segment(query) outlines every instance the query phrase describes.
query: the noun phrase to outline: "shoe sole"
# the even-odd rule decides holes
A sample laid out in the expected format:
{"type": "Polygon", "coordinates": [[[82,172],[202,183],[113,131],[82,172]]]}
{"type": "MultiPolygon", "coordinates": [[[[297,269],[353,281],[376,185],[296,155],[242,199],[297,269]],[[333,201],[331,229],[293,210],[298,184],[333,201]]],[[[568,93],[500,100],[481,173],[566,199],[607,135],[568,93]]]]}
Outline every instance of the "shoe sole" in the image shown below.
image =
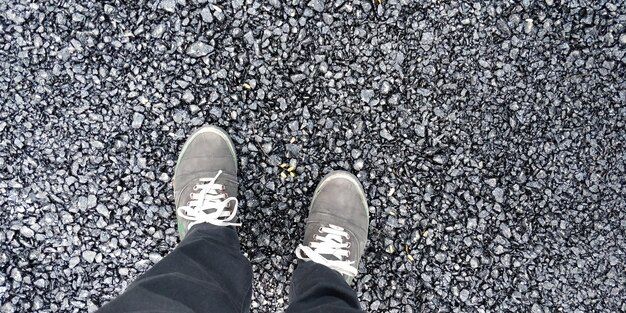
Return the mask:
{"type": "Polygon", "coordinates": [[[218,135],[222,138],[228,143],[229,149],[234,157],[236,165],[238,162],[237,155],[235,150],[234,145],[228,133],[223,129],[219,127],[210,125],[208,126],[204,126],[198,129],[192,133],[183,146],[180,153],[176,165],[180,164],[180,160],[189,146],[198,135],[208,133],[213,133],[218,135]]]}
{"type": "Polygon", "coordinates": [[[325,184],[335,179],[347,179],[357,186],[365,209],[365,212],[368,217],[368,224],[369,222],[369,207],[367,203],[367,198],[364,191],[362,185],[356,176],[349,172],[340,170],[336,170],[331,172],[323,177],[316,189],[313,196],[311,203],[309,207],[309,213],[319,193],[325,184]]]}

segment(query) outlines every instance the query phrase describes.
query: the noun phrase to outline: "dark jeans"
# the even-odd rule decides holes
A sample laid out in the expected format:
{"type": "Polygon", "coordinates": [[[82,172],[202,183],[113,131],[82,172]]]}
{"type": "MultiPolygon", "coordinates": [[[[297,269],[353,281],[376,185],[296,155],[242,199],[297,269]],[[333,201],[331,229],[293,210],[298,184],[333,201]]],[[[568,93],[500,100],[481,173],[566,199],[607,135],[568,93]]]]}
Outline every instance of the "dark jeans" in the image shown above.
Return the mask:
{"type": "MultiPolygon", "coordinates": [[[[250,262],[241,254],[237,232],[229,227],[220,227],[207,224],[200,224],[192,227],[184,240],[169,254],[127,288],[125,292],[101,308],[96,312],[174,312],[178,313],[187,312],[229,312],[236,313],[249,311],[252,292],[251,288],[252,272],[250,262]]],[[[325,266],[310,262],[301,262],[293,273],[290,295],[290,302],[287,312],[362,312],[355,291],[346,283],[341,275],[325,266]]]]}

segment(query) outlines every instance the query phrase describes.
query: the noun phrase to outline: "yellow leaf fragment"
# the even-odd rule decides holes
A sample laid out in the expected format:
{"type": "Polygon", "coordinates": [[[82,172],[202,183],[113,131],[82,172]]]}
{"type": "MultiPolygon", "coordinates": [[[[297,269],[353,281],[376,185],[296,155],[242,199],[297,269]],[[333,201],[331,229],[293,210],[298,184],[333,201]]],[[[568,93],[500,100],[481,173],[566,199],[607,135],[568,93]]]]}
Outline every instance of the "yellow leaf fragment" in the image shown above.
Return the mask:
{"type": "Polygon", "coordinates": [[[287,170],[287,171],[292,172],[295,170],[296,166],[294,165],[290,166],[287,170]]]}
{"type": "Polygon", "coordinates": [[[286,179],[287,177],[287,176],[283,171],[282,173],[281,171],[280,176],[282,179],[286,179]]]}
{"type": "Polygon", "coordinates": [[[410,262],[414,262],[414,259],[412,255],[408,254],[407,257],[410,262]]]}
{"type": "Polygon", "coordinates": [[[295,177],[295,173],[293,172],[289,172],[289,174],[291,177],[295,177]]]}
{"type": "Polygon", "coordinates": [[[290,141],[290,143],[294,144],[292,143],[296,142],[296,138],[294,137],[292,137],[290,141]]]}
{"type": "Polygon", "coordinates": [[[244,83],[243,85],[244,89],[248,89],[247,90],[251,89],[251,85],[248,83],[244,83]]]}
{"type": "Polygon", "coordinates": [[[287,168],[288,164],[284,163],[283,163],[279,166],[282,168],[287,168]]]}

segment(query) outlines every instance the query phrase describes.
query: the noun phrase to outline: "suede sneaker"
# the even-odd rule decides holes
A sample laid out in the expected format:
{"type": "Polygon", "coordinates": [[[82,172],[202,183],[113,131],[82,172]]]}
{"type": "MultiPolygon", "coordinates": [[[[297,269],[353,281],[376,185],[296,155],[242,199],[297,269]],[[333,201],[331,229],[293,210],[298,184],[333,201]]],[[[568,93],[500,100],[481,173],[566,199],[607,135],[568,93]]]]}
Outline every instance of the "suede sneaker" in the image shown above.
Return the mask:
{"type": "Polygon", "coordinates": [[[303,261],[310,261],[321,264],[340,273],[350,284],[358,272],[358,265],[361,257],[364,252],[367,239],[369,220],[368,206],[364,190],[356,177],[350,173],[343,171],[334,171],[322,179],[314,193],[305,230],[304,241],[295,249],[296,256],[303,261]]]}
{"type": "Polygon", "coordinates": [[[238,202],[236,197],[238,192],[237,167],[237,158],[233,143],[226,132],[219,127],[211,126],[204,126],[193,133],[184,144],[176,165],[173,183],[174,190],[178,232],[182,241],[190,228],[200,223],[207,223],[218,226],[241,226],[236,221],[238,202]]]}

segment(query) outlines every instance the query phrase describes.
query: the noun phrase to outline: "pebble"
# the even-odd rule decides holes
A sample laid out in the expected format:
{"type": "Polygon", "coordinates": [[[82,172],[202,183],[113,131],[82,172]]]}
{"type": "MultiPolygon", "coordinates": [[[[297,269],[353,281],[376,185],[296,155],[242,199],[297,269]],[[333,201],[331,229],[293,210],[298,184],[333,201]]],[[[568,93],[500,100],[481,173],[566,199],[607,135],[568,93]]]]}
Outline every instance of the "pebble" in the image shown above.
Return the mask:
{"type": "Polygon", "coordinates": [[[505,202],[504,201],[504,190],[501,188],[495,188],[492,192],[493,197],[495,198],[496,202],[501,203],[505,202]]]}
{"type": "Polygon", "coordinates": [[[97,254],[93,251],[88,250],[84,251],[83,250],[82,255],[83,259],[89,263],[93,263],[97,254]]]}
{"type": "Polygon", "coordinates": [[[159,8],[171,13],[175,12],[176,6],[176,0],[161,0],[157,3],[159,3],[159,8]]]}
{"type": "Polygon", "coordinates": [[[188,103],[192,103],[195,99],[195,98],[193,94],[190,90],[187,90],[183,93],[182,100],[188,103]]]}
{"type": "Polygon", "coordinates": [[[96,210],[99,214],[108,219],[110,216],[110,212],[108,208],[104,205],[103,204],[99,204],[96,206],[96,210]]]}
{"type": "Polygon", "coordinates": [[[24,226],[20,227],[20,231],[19,229],[21,235],[27,238],[31,238],[34,237],[35,233],[32,229],[26,226],[24,226]]]}
{"type": "Polygon", "coordinates": [[[380,132],[380,136],[385,139],[390,141],[394,139],[394,137],[390,134],[388,130],[384,129],[383,128],[380,132]]]}
{"type": "Polygon", "coordinates": [[[144,115],[143,115],[139,113],[134,113],[133,116],[131,127],[135,129],[137,129],[141,128],[142,125],[145,118],[144,115]]]}
{"type": "Polygon", "coordinates": [[[207,55],[215,49],[210,45],[204,42],[199,41],[192,44],[187,48],[186,53],[188,56],[199,58],[207,55]]]}
{"type": "Polygon", "coordinates": [[[532,31],[534,27],[534,23],[533,19],[528,18],[530,19],[525,19],[524,26],[524,31],[526,34],[530,34],[532,31]]]}
{"type": "Polygon", "coordinates": [[[371,102],[370,101],[374,96],[374,91],[370,89],[363,89],[365,90],[361,90],[360,96],[361,94],[361,100],[367,103],[371,102]]]}
{"type": "Polygon", "coordinates": [[[363,169],[364,165],[364,161],[363,159],[359,159],[355,161],[353,165],[354,170],[359,171],[363,169]]]}

